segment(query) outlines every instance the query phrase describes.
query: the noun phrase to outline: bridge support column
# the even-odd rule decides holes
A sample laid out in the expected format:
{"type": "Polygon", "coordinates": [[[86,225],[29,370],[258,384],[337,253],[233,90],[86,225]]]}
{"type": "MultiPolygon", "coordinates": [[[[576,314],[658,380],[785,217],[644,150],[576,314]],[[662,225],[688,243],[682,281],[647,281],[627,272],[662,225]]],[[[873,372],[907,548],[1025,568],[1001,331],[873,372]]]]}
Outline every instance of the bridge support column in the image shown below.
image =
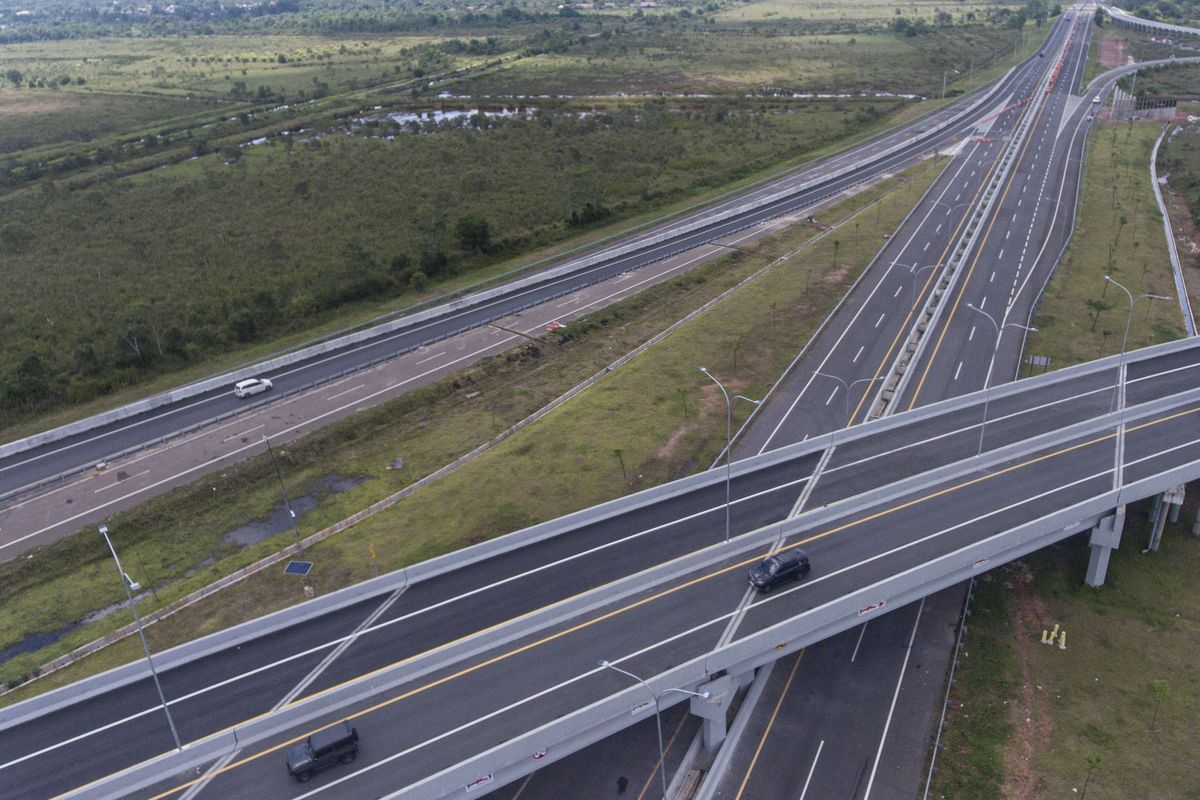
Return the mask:
{"type": "Polygon", "coordinates": [[[1178,485],[1162,493],[1156,500],[1152,531],[1147,549],[1149,551],[1158,551],[1164,527],[1169,517],[1174,521],[1178,520],[1179,507],[1183,504],[1185,492],[1185,485],[1178,485]]]}
{"type": "Polygon", "coordinates": [[[705,751],[710,755],[716,753],[727,734],[727,710],[737,690],[737,681],[733,677],[726,675],[696,687],[699,693],[709,692],[710,698],[692,697],[690,703],[690,712],[703,719],[703,742],[705,751]]]}
{"type": "Polygon", "coordinates": [[[1125,516],[1125,507],[1122,505],[1111,515],[1100,520],[1099,524],[1092,529],[1090,543],[1091,551],[1085,581],[1087,585],[1095,587],[1103,585],[1111,552],[1119,547],[1125,516]]]}

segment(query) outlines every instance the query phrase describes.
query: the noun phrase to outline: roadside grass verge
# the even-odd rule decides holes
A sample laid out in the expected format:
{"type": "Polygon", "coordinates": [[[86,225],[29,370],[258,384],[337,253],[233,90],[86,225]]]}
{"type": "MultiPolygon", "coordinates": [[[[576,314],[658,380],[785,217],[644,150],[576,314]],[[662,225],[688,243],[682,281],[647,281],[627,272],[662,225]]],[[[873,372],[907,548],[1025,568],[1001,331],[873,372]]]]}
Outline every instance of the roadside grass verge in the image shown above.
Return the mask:
{"type": "MultiPolygon", "coordinates": [[[[843,219],[880,197],[873,208],[731,296],[541,421],[522,430],[457,472],[415,493],[371,519],[306,551],[316,564],[312,583],[322,594],[373,575],[368,544],[378,553],[377,568],[386,571],[705,468],[724,445],[724,404],[696,367],[706,365],[735,391],[761,394],[767,389],[938,173],[944,161],[936,158],[819,214],[825,222],[843,219]]],[[[365,481],[356,488],[328,498],[300,521],[301,535],[308,535],[407,485],[497,434],[687,313],[818,234],[813,227],[797,225],[566,327],[564,348],[517,349],[277,450],[291,496],[313,491],[328,475],[349,476],[365,481]],[[400,456],[403,468],[388,469],[400,456]]],[[[168,603],[291,542],[290,531],[238,551],[223,540],[226,531],[269,513],[279,495],[268,460],[260,456],[114,517],[109,523],[131,574],[159,594],[141,601],[146,609],[168,603]]],[[[54,630],[122,597],[102,549],[89,529],[18,561],[0,565],[0,579],[11,599],[0,613],[1,648],[32,633],[54,630]]],[[[153,648],[163,648],[302,600],[300,585],[271,568],[148,629],[153,648]]],[[[123,625],[122,613],[66,634],[53,645],[0,665],[0,680],[12,681],[40,664],[123,625]]],[[[0,700],[8,703],[136,657],[137,650],[126,640],[0,700]]]]}
{"type": "MultiPolygon", "coordinates": [[[[1183,534],[1183,525],[1168,525],[1159,554],[1142,554],[1149,528],[1142,503],[1129,507],[1121,548],[1113,554],[1105,586],[1094,590],[1082,584],[1088,557],[1087,536],[1078,536],[986,574],[979,582],[943,741],[932,798],[1085,796],[1089,798],[1181,798],[1196,795],[1191,755],[1200,691],[1192,662],[1200,647],[1200,600],[1190,583],[1200,561],[1200,539],[1183,534]],[[1059,623],[1068,633],[1067,651],[1040,645],[1041,633],[1059,623]],[[1149,730],[1158,680],[1166,681],[1168,697],[1161,701],[1156,730],[1149,730]]],[[[1133,291],[1174,295],[1174,283],[1148,169],[1149,153],[1161,127],[1156,123],[1097,124],[1089,139],[1078,226],[1035,317],[1027,353],[1051,356],[1056,369],[1118,351],[1128,311],[1128,298],[1113,286],[1105,296],[1102,276],[1108,272],[1133,291]]],[[[1177,303],[1138,305],[1128,341],[1130,349],[1184,336],[1177,303]]],[[[1196,511],[1193,499],[1185,515],[1190,519],[1196,511]]]]}
{"type": "MultiPolygon", "coordinates": [[[[1049,284],[1033,321],[1040,331],[1029,335],[1026,353],[1051,356],[1051,369],[1068,366],[1119,352],[1129,311],[1128,297],[1116,287],[1105,284],[1106,273],[1126,287],[1134,297],[1147,293],[1173,297],[1176,293],[1162,222],[1149,177],[1149,156],[1162,125],[1158,123],[1122,123],[1096,124],[1089,138],[1083,186],[1075,233],[1049,284]]],[[[1130,350],[1180,338],[1185,334],[1177,301],[1163,302],[1141,300],[1132,317],[1128,346],[1130,350]]]]}
{"type": "MultiPolygon", "coordinates": [[[[1083,583],[1089,552],[1086,535],[1075,537],[987,574],[979,579],[950,708],[932,798],[1083,797],[1103,800],[1196,798],[1194,761],[1191,757],[1200,702],[1200,682],[1195,675],[1194,656],[1200,649],[1200,597],[1194,590],[1194,576],[1200,565],[1200,539],[1188,534],[1186,524],[1168,525],[1158,553],[1141,553],[1149,536],[1148,501],[1129,507],[1121,547],[1112,556],[1104,586],[1095,590],[1083,583]],[[1067,650],[1041,645],[1042,632],[1058,625],[1067,632],[1067,650]],[[1089,759],[1099,760],[1088,781],[1089,759]]],[[[1192,501],[1183,517],[1190,520],[1197,509],[1192,501]]]]}
{"type": "MultiPolygon", "coordinates": [[[[1086,781],[1089,757],[1103,759],[1092,774],[1086,797],[1100,800],[1138,797],[1146,800],[1196,798],[1198,789],[1193,753],[1200,710],[1200,688],[1194,660],[1200,649],[1200,595],[1195,590],[1195,576],[1200,568],[1200,539],[1187,533],[1187,524],[1168,525],[1158,552],[1143,554],[1149,535],[1149,501],[1130,507],[1120,550],[1113,554],[1104,588],[1091,589],[1081,582],[1089,555],[1084,536],[1029,562],[1036,580],[1029,586],[1044,606],[1043,627],[1059,624],[1068,631],[1068,650],[1040,646],[1031,648],[1029,674],[1035,689],[1031,703],[1035,713],[1050,720],[1049,740],[1032,752],[1032,769],[1043,797],[1068,797],[1086,781]],[[1162,681],[1161,696],[1154,688],[1157,681],[1162,681]]],[[[1013,630],[1034,644],[1040,636],[1040,627],[1013,630]]],[[[1193,500],[1184,519],[1191,521],[1197,511],[1193,500]]]]}

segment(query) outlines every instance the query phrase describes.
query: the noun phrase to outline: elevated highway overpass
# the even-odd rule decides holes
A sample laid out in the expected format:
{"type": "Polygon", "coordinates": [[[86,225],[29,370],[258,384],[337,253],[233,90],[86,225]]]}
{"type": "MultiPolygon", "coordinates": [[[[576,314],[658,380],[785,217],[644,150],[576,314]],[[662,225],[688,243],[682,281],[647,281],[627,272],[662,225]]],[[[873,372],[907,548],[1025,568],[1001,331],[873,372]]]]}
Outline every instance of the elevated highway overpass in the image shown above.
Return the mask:
{"type": "MultiPolygon", "coordinates": [[[[991,389],[985,452],[975,457],[984,398],[981,392],[823,436],[735,463],[733,487],[739,535],[722,543],[723,475],[706,473],[454,554],[452,564],[426,564],[161,655],[175,716],[189,744],[181,753],[164,754],[164,725],[140,663],[0,712],[1,781],[22,788],[16,796],[185,796],[196,769],[236,749],[238,753],[205,789],[218,797],[295,797],[295,787],[280,765],[279,748],[323,724],[351,715],[365,740],[362,759],[314,781],[302,796],[462,797],[476,780],[497,786],[651,713],[639,693],[596,665],[603,658],[649,677],[652,688],[705,686],[720,702],[753,667],[960,579],[1094,526],[1125,503],[1197,478],[1200,345],[1184,340],[991,389]],[[370,593],[377,597],[408,587],[396,609],[350,640],[353,656],[313,682],[310,697],[268,715],[273,690],[307,673],[338,641],[295,652],[300,640],[327,625],[321,609],[342,614],[370,593]],[[817,566],[809,580],[738,608],[746,593],[745,568],[778,544],[805,544],[817,566]],[[539,547],[538,568],[497,579],[496,569],[539,547]],[[574,576],[575,593],[545,595],[556,574],[574,576]],[[807,511],[791,516],[798,488],[808,498],[807,511]],[[1128,408],[1110,412],[1123,387],[1128,408]],[[806,486],[821,461],[820,477],[806,486]]],[[[724,711],[719,704],[693,709],[715,719],[724,711]]],[[[1115,543],[1103,533],[1098,549],[1115,543]]]]}
{"type": "Polygon", "coordinates": [[[1165,23],[1154,20],[1150,20],[1131,14],[1116,6],[1099,3],[1100,7],[1117,26],[1154,34],[1195,38],[1200,37],[1200,28],[1165,23]]]}

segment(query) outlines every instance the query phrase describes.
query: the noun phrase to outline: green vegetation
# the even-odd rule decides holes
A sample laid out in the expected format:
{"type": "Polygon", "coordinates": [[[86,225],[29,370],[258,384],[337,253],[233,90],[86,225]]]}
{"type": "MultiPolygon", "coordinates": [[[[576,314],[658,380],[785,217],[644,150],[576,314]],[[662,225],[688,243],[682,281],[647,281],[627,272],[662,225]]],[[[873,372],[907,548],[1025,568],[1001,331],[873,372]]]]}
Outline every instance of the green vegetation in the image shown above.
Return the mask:
{"type": "Polygon", "coordinates": [[[984,575],[974,585],[969,631],[959,658],[960,668],[956,674],[957,685],[951,696],[952,704],[945,717],[950,729],[943,737],[944,750],[937,755],[937,775],[931,796],[935,798],[984,798],[1001,797],[1006,775],[1003,757],[1014,728],[1011,700],[1021,680],[1009,628],[1013,567],[1005,567],[984,575]]]}
{"type": "Polygon", "coordinates": [[[188,162],[76,192],[24,192],[1,200],[0,242],[11,282],[1,325],[7,345],[0,361],[0,402],[6,419],[60,402],[81,403],[152,374],[303,327],[356,301],[420,291],[427,283],[569,235],[612,216],[620,217],[733,180],[777,161],[836,140],[856,126],[871,123],[890,101],[836,101],[806,104],[785,115],[734,111],[720,104],[682,113],[654,101],[604,114],[577,115],[545,108],[523,115],[458,117],[432,135],[412,135],[393,123],[355,125],[353,136],[337,131],[321,138],[278,137],[261,146],[229,149],[188,162]],[[488,248],[464,241],[455,228],[471,218],[487,222],[488,248]]]}
{"type": "Polygon", "coordinates": [[[1176,24],[1195,26],[1200,20],[1200,10],[1195,3],[1187,0],[1127,0],[1120,4],[1120,8],[1141,18],[1176,24]]]}
{"type": "Polygon", "coordinates": [[[753,92],[762,96],[790,97],[794,92],[889,92],[930,96],[940,94],[943,73],[949,71],[949,93],[955,94],[978,71],[1012,54],[1022,32],[1005,27],[973,26],[930,29],[920,36],[909,37],[889,32],[840,33],[821,36],[761,33],[755,36],[696,28],[681,31],[652,28],[616,34],[565,52],[551,52],[515,63],[512,67],[450,84],[450,93],[492,96],[517,94],[537,85],[543,94],[690,93],[705,95],[753,92]]]}
{"type": "Polygon", "coordinates": [[[0,52],[0,73],[11,75],[0,98],[0,185],[0,251],[14,287],[0,302],[0,429],[15,431],[56,410],[89,403],[173,373],[218,369],[318,327],[361,318],[384,302],[407,304],[530,251],[810,157],[831,144],[881,128],[907,101],[893,96],[840,96],[857,91],[934,93],[946,71],[972,86],[996,59],[1006,60],[1020,33],[1004,25],[936,28],[916,35],[792,36],[674,21],[622,20],[613,26],[590,18],[537,29],[513,27],[508,38],[187,37],[128,40],[30,42],[0,52]],[[522,94],[616,94],[673,87],[705,97],[521,100],[522,94]],[[463,220],[486,228],[485,241],[462,238],[463,220]],[[839,96],[819,99],[791,95],[820,91],[839,96]],[[455,69],[455,80],[428,81],[455,69]]]}
{"type": "MultiPolygon", "coordinates": [[[[368,544],[379,553],[379,568],[387,570],[705,468],[723,446],[724,404],[695,368],[703,362],[738,392],[762,393],[794,356],[796,342],[805,340],[935,176],[941,163],[930,161],[819,216],[835,223],[880,197],[884,199],[837,234],[811,243],[802,252],[722,302],[719,312],[702,315],[549,416],[517,433],[471,464],[406,498],[385,512],[306,551],[318,565],[312,578],[324,593],[372,575],[368,544]],[[622,450],[624,473],[613,450],[622,450]]],[[[413,482],[495,435],[663,328],[777,258],[812,241],[817,229],[803,226],[776,235],[556,332],[562,347],[524,347],[328,428],[277,451],[291,496],[317,492],[332,474],[366,481],[341,495],[325,497],[318,509],[299,520],[302,535],[310,534],[413,482]],[[403,469],[390,468],[401,457],[403,469]]],[[[268,461],[260,456],[116,516],[109,523],[134,578],[157,589],[157,599],[142,601],[144,607],[166,604],[291,542],[290,531],[239,550],[224,534],[247,521],[265,517],[279,496],[268,461]]],[[[0,564],[0,578],[10,599],[0,611],[0,649],[34,633],[51,631],[120,599],[109,565],[90,528],[21,560],[0,564]]],[[[300,600],[300,586],[270,569],[149,629],[153,646],[160,648],[300,600]]],[[[0,665],[0,681],[19,679],[33,667],[120,626],[126,619],[117,614],[73,630],[51,646],[0,665]]],[[[37,692],[133,656],[126,642],[29,687],[37,692]]]]}
{"type": "Polygon", "coordinates": [[[734,3],[717,14],[717,19],[744,22],[788,22],[796,20],[848,24],[872,24],[890,26],[898,16],[913,21],[920,20],[931,26],[947,25],[952,22],[967,23],[986,20],[1005,21],[1018,9],[1034,7],[1044,14],[1056,4],[1010,2],[1006,3],[982,2],[978,0],[964,0],[951,7],[936,0],[911,0],[903,5],[875,0],[857,0],[851,3],[840,0],[750,0],[746,2],[734,3]]]}
{"type": "Polygon", "coordinates": [[[1200,100],[1200,65],[1181,65],[1165,66],[1140,72],[1135,90],[1139,100],[1200,100]]]}
{"type": "MultiPolygon", "coordinates": [[[[1106,273],[1127,287],[1134,297],[1146,292],[1173,297],[1176,293],[1160,215],[1149,179],[1149,156],[1161,128],[1158,123],[1116,123],[1096,125],[1090,137],[1081,203],[1074,237],[1048,286],[1034,323],[1040,330],[1028,338],[1027,354],[1050,355],[1052,368],[1059,368],[1119,352],[1129,310],[1127,295],[1103,281],[1106,273]]],[[[1182,337],[1184,333],[1178,303],[1142,301],[1133,317],[1128,346],[1130,350],[1182,337]]]]}
{"type": "MultiPolygon", "coordinates": [[[[1095,800],[1172,800],[1196,796],[1193,748],[1200,693],[1193,657],[1200,645],[1200,600],[1193,588],[1195,571],[1200,567],[1200,540],[1188,534],[1185,525],[1168,525],[1158,553],[1142,554],[1148,535],[1147,502],[1129,509],[1121,548],[1113,553],[1104,587],[1093,589],[1082,583],[1088,557],[1087,540],[1080,536],[989,574],[981,583],[952,700],[954,708],[934,787],[933,797],[1073,797],[1088,782],[1086,797],[1095,800]],[[1040,644],[1042,632],[1058,625],[1068,633],[1066,651],[1040,644]]],[[[1184,516],[1189,519],[1197,512],[1193,500],[1184,516]]]]}

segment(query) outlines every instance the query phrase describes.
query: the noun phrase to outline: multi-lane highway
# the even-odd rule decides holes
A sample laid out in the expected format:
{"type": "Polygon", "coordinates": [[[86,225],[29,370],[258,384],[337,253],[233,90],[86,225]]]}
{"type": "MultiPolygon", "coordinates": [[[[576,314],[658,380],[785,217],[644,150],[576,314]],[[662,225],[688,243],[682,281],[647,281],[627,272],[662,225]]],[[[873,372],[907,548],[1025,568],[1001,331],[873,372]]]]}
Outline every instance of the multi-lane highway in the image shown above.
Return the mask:
{"type": "MultiPolygon", "coordinates": [[[[713,646],[735,613],[741,619],[735,635],[749,636],[780,618],[792,616],[889,569],[901,570],[923,545],[901,547],[918,530],[930,535],[928,519],[951,520],[964,505],[981,515],[997,501],[995,516],[947,531],[943,539],[992,532],[1020,507],[1023,514],[1112,482],[1113,454],[1093,455],[1112,444],[1107,435],[1003,472],[1020,478],[1002,489],[978,476],[904,497],[897,508],[864,508],[810,545],[828,577],[737,611],[745,596],[739,568],[691,576],[663,595],[672,605],[648,602],[565,634],[497,662],[520,667],[500,680],[477,657],[468,671],[366,714],[358,724],[373,744],[350,771],[313,782],[313,791],[379,797],[532,725],[525,712],[541,703],[554,712],[619,688],[595,669],[595,657],[606,657],[648,674],[713,646]],[[1063,485],[1023,470],[1047,463],[1062,464],[1063,485]],[[546,672],[550,663],[562,672],[561,679],[546,672]],[[877,557],[895,547],[906,555],[877,557]]],[[[163,677],[184,737],[189,740],[270,709],[298,686],[311,693],[713,543],[723,521],[723,486],[711,482],[674,501],[612,516],[573,535],[540,544],[409,589],[383,610],[372,630],[321,669],[327,649],[309,649],[348,633],[382,603],[379,598],[170,671],[163,677]]],[[[894,267],[876,272],[845,311],[869,323],[879,319],[866,309],[871,295],[890,296],[891,317],[908,317],[935,286],[936,268],[922,272],[913,252],[955,244],[939,210],[966,229],[972,209],[949,204],[956,187],[985,193],[1007,131],[1029,124],[1010,174],[1024,181],[1003,177],[978,239],[945,296],[944,309],[962,309],[965,301],[990,311],[1024,295],[1020,284],[1035,285],[1034,268],[1048,265],[1034,252],[1010,263],[990,231],[1012,231],[1012,223],[995,223],[1011,202],[1036,205],[1044,196],[1067,197],[1066,181],[1040,188],[1026,199],[1019,188],[1064,166],[1076,144],[1057,141],[1085,120],[1088,109],[1055,87],[1036,104],[1020,98],[1019,88],[1037,92],[1057,53],[1015,75],[1014,98],[1000,106],[985,141],[971,141],[926,199],[933,213],[913,213],[920,225],[892,237],[900,252],[883,260],[916,265],[905,282],[894,267]],[[1000,286],[999,299],[980,302],[965,287],[1000,286]],[[1012,267],[998,277],[981,269],[991,263],[1012,267]]],[[[879,440],[814,450],[769,467],[737,472],[735,530],[748,530],[793,515],[802,496],[807,509],[834,506],[909,473],[966,458],[978,444],[980,404],[891,429],[879,440]]],[[[1,732],[0,782],[21,787],[20,797],[48,796],[163,750],[165,726],[153,709],[152,688],[143,681],[1,732]]],[[[1117,370],[1113,367],[1067,384],[1045,384],[1028,394],[997,396],[989,411],[988,449],[1106,412],[1117,370]]],[[[992,352],[959,353],[958,365],[948,368],[940,341],[975,342],[980,328],[947,335],[949,325],[968,326],[961,311],[942,313],[910,373],[933,376],[907,386],[906,402],[928,402],[936,384],[950,397],[984,384],[992,352]],[[937,370],[953,369],[953,379],[937,378],[937,370]]],[[[1182,351],[1134,363],[1129,396],[1132,406],[1195,385],[1196,354],[1182,351]]],[[[217,796],[296,794],[273,757],[234,764],[204,790],[217,796]]],[[[1139,428],[1126,447],[1130,467],[1180,457],[1176,443],[1195,439],[1191,413],[1139,428]]],[[[804,408],[805,388],[793,408],[767,408],[761,418],[774,421],[759,444],[747,439],[744,447],[772,447],[813,436],[795,409],[804,408]]],[[[1061,229],[1070,219],[1030,209],[1027,228],[1011,235],[1056,258],[1055,248],[1034,224],[1061,229]]],[[[866,357],[866,343],[846,355],[873,388],[875,371],[888,369],[891,347],[866,357]]],[[[835,353],[856,327],[833,325],[833,347],[813,346],[811,353],[835,353]]],[[[907,322],[883,320],[896,332],[885,344],[907,334],[907,322]]],[[[1062,23],[1046,49],[1063,44],[1070,33],[1062,23]]],[[[852,371],[833,373],[847,382],[858,379],[852,371]]],[[[821,396],[820,408],[844,407],[821,396]]],[[[823,429],[844,425],[846,412],[823,429]]],[[[815,385],[811,374],[789,378],[815,385]]],[[[857,396],[850,416],[863,413],[857,396]]]]}
{"type": "MultiPolygon", "coordinates": [[[[846,189],[911,164],[930,149],[940,147],[972,130],[978,114],[968,114],[960,121],[948,124],[984,97],[1002,97],[1012,92],[1015,78],[1011,77],[948,107],[849,150],[707,208],[664,223],[587,257],[590,265],[543,281],[522,280],[523,286],[474,302],[456,301],[453,308],[411,324],[396,326],[351,345],[331,349],[266,373],[276,385],[271,396],[280,396],[327,380],[357,366],[400,354],[598,282],[677,254],[780,215],[811,206],[846,189]]],[[[153,410],[32,445],[0,458],[0,497],[56,476],[110,459],[112,455],[154,442],[243,408],[246,402],[233,397],[228,386],[223,386],[157,406],[153,410]]]]}
{"type": "MultiPolygon", "coordinates": [[[[316,693],[577,594],[719,541],[723,508],[719,479],[675,499],[604,518],[571,536],[552,539],[409,588],[391,600],[367,631],[321,672],[329,643],[347,635],[388,598],[379,597],[167,671],[162,677],[183,739],[190,740],[269,710],[303,684],[303,695],[316,693]]],[[[811,506],[848,506],[858,516],[819,536],[809,545],[828,579],[806,582],[801,588],[823,587],[813,604],[887,568],[903,568],[910,556],[928,560],[927,543],[897,550],[901,560],[880,556],[916,530],[928,544],[932,519],[952,537],[994,532],[1014,515],[1061,506],[1065,497],[1099,484],[1112,488],[1112,454],[1101,455],[1108,434],[1075,449],[1059,449],[991,474],[1020,477],[1013,487],[974,474],[921,495],[918,489],[887,511],[849,500],[915,469],[953,463],[975,451],[980,409],[977,397],[969,406],[949,413],[899,417],[881,436],[847,440],[831,451],[817,445],[780,463],[767,453],[734,478],[736,530],[747,530],[786,516],[817,462],[830,453],[811,506]],[[1059,493],[1040,466],[1059,458],[1070,461],[1069,474],[1094,468],[1102,477],[1065,480],[1059,493]],[[1037,501],[1016,502],[1032,481],[1037,501]],[[981,521],[959,526],[964,511],[981,521]]],[[[419,777],[418,772],[452,763],[482,742],[474,734],[443,736],[463,724],[476,731],[501,708],[517,693],[537,684],[546,690],[569,678],[583,657],[599,658],[622,659],[649,648],[656,658],[636,665],[653,676],[656,660],[693,648],[729,619],[745,594],[741,567],[702,578],[685,578],[643,612],[590,622],[566,643],[573,656],[537,648],[509,685],[495,674],[468,668],[490,660],[482,654],[434,673],[451,679],[414,694],[437,702],[415,709],[403,701],[391,702],[358,723],[374,742],[354,768],[329,780],[355,775],[396,787],[419,777]],[[422,744],[413,753],[402,742],[422,744]]],[[[20,788],[17,797],[46,797],[168,749],[167,730],[149,681],[140,681],[0,732],[0,781],[20,788]]],[[[994,398],[995,444],[1059,430],[1108,410],[1117,369],[1111,359],[1107,367],[1063,383],[1035,382],[1037,389],[994,398]]],[[[1128,392],[1131,407],[1194,386],[1200,355],[1192,348],[1133,362],[1128,392]]],[[[258,796],[287,796],[293,784],[272,779],[278,759],[266,758],[224,772],[214,796],[238,796],[236,785],[253,786],[258,796]]],[[[1164,441],[1170,446],[1164,458],[1180,457],[1179,443],[1192,441],[1192,414],[1140,429],[1136,447],[1126,444],[1128,458],[1142,458],[1164,441]]],[[[752,604],[737,635],[748,636],[773,619],[752,604]]],[[[588,677],[587,692],[611,690],[611,684],[588,677]]],[[[379,783],[351,788],[354,796],[372,796],[379,783]]],[[[763,606],[793,613],[790,605],[777,602],[789,591],[763,606]]],[[[554,704],[577,698],[572,688],[554,704]]],[[[19,707],[0,716],[3,727],[19,707]]]]}
{"type": "MultiPolygon", "coordinates": [[[[404,641],[421,629],[428,636],[423,613],[409,608],[402,625],[387,627],[387,644],[370,633],[356,646],[402,673],[395,687],[317,717],[298,732],[349,713],[370,747],[354,765],[315,780],[302,796],[429,796],[417,787],[428,777],[510,740],[529,742],[530,732],[621,691],[624,682],[596,665],[602,657],[638,674],[654,676],[697,658],[713,673],[737,663],[718,650],[732,619],[741,618],[736,635],[722,647],[733,651],[763,634],[767,659],[776,641],[784,655],[798,637],[776,627],[827,611],[852,592],[879,600],[859,606],[861,615],[882,610],[889,595],[883,584],[964,553],[962,570],[989,563],[978,547],[998,558],[1010,558],[1003,540],[1010,529],[1040,517],[1059,515],[1094,497],[1108,497],[1116,484],[1117,434],[1111,418],[1078,432],[1047,421],[1095,417],[1085,409],[1108,405],[1113,368],[1065,386],[1036,382],[1025,392],[1007,395],[1001,412],[1007,431],[1050,432],[1042,441],[1023,443],[977,468],[968,460],[933,478],[895,484],[887,491],[836,500],[795,520],[789,543],[803,543],[819,567],[808,580],[738,608],[746,592],[744,571],[772,541],[776,528],[700,554],[659,580],[632,578],[630,594],[612,590],[613,601],[560,619],[549,606],[528,617],[488,631],[479,649],[457,641],[464,654],[447,662],[432,650],[407,661],[404,641]]],[[[977,424],[955,425],[958,413],[919,418],[909,425],[900,420],[882,436],[864,435],[833,448],[845,481],[870,484],[885,464],[931,464],[957,459],[974,447],[977,424]]],[[[1124,479],[1131,482],[1179,463],[1195,468],[1194,449],[1200,429],[1196,390],[1186,398],[1147,414],[1124,432],[1124,479]]],[[[285,797],[296,791],[279,764],[279,748],[297,732],[291,731],[245,749],[205,789],[221,797],[285,797]]],[[[1161,397],[1182,386],[1194,387],[1199,355],[1192,346],[1186,353],[1142,362],[1129,397],[1135,407],[1145,393],[1161,397]]],[[[63,767],[84,770],[88,761],[110,767],[136,745],[135,731],[153,737],[160,726],[135,720],[118,725],[123,737],[54,751],[63,767]]],[[[192,717],[249,715],[246,704],[229,710],[224,688],[215,688],[202,708],[191,707],[192,717]]],[[[179,796],[196,783],[178,776],[142,796],[179,796]]],[[[618,696],[637,715],[646,713],[642,699],[634,693],[618,696]]],[[[331,688],[348,674],[322,676],[311,690],[331,688]]],[[[451,604],[479,602],[468,595],[451,604]]],[[[548,733],[542,747],[557,741],[548,733]]],[[[279,675],[279,689],[291,685],[279,675]]]]}

